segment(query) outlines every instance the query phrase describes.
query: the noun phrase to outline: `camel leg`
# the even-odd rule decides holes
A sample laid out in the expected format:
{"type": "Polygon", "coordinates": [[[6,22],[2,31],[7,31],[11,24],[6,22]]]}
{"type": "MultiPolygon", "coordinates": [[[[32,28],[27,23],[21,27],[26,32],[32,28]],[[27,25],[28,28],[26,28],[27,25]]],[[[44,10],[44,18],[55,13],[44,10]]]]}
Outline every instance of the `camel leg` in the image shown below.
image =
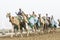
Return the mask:
{"type": "Polygon", "coordinates": [[[18,32],[20,32],[20,24],[18,24],[18,32]]]}
{"type": "Polygon", "coordinates": [[[25,29],[27,33],[27,37],[29,34],[29,30],[25,27],[24,29],[25,29]]]}
{"type": "Polygon", "coordinates": [[[44,23],[43,26],[43,31],[41,32],[45,33],[46,29],[46,25],[44,23]]]}
{"type": "Polygon", "coordinates": [[[27,33],[27,37],[29,34],[29,30],[27,29],[25,29],[27,33]]]}
{"type": "Polygon", "coordinates": [[[14,25],[12,25],[12,30],[11,39],[13,37],[14,29],[14,25]]]}
{"type": "MultiPolygon", "coordinates": [[[[29,31],[26,26],[28,26],[26,22],[23,27],[27,33],[26,35],[28,36],[29,35],[29,31]]],[[[21,37],[22,35],[22,27],[21,29],[21,37]]]]}
{"type": "Polygon", "coordinates": [[[14,25],[14,28],[15,36],[17,36],[18,29],[18,25],[14,25]]]}
{"type": "Polygon", "coordinates": [[[51,27],[50,33],[53,33],[53,27],[51,27]]]}
{"type": "Polygon", "coordinates": [[[35,32],[35,28],[33,26],[32,31],[35,32]]]}
{"type": "Polygon", "coordinates": [[[36,35],[37,33],[37,29],[36,25],[34,25],[35,31],[36,35]]]}
{"type": "Polygon", "coordinates": [[[20,30],[21,34],[21,37],[23,37],[22,33],[23,31],[24,30],[20,30]]]}
{"type": "Polygon", "coordinates": [[[15,34],[17,37],[17,29],[15,29],[15,34]]]}
{"type": "Polygon", "coordinates": [[[26,22],[26,27],[27,35],[28,37],[29,35],[29,28],[27,28],[28,27],[29,27],[27,23],[26,22]]]}
{"type": "Polygon", "coordinates": [[[11,39],[13,37],[14,29],[12,29],[11,39]]]}

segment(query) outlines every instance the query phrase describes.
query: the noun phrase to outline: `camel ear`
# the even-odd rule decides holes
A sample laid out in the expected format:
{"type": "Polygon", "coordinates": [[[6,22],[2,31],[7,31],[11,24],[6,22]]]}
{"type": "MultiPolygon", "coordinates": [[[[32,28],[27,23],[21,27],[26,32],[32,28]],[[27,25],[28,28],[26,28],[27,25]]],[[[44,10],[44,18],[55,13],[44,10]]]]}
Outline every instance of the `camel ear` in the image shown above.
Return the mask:
{"type": "Polygon", "coordinates": [[[11,13],[6,13],[9,15],[11,15],[11,13]]]}
{"type": "Polygon", "coordinates": [[[6,17],[8,17],[12,14],[10,13],[8,13],[7,12],[6,17]]]}
{"type": "Polygon", "coordinates": [[[14,19],[14,17],[11,18],[14,19]]]}

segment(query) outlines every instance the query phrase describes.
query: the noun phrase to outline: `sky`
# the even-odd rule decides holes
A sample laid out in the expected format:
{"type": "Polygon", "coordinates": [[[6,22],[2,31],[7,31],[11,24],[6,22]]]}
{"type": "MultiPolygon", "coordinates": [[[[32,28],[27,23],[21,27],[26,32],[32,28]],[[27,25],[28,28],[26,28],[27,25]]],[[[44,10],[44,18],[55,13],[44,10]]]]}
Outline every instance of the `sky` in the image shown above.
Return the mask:
{"type": "Polygon", "coordinates": [[[9,21],[7,17],[6,19],[6,14],[7,12],[11,12],[11,15],[13,16],[17,15],[14,13],[19,11],[17,10],[20,8],[27,14],[31,14],[33,10],[36,14],[37,14],[41,13],[39,14],[44,15],[47,13],[49,14],[49,16],[53,15],[55,20],[57,21],[57,19],[60,19],[60,0],[0,0],[0,27],[4,27],[2,28],[8,27],[6,28],[12,27],[10,22],[9,21]]]}

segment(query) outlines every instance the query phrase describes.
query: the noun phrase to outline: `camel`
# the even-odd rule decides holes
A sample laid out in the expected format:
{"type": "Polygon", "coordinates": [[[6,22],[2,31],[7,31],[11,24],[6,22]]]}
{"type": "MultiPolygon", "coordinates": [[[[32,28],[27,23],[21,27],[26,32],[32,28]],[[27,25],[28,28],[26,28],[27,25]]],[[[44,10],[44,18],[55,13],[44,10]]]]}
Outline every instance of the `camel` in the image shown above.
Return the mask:
{"type": "Polygon", "coordinates": [[[41,21],[43,28],[43,32],[49,32],[48,27],[49,29],[49,21],[45,19],[45,17],[44,15],[41,19],[41,21]]]}
{"type": "MultiPolygon", "coordinates": [[[[19,28],[23,27],[20,25],[23,25],[21,24],[26,25],[27,22],[28,24],[28,21],[25,13],[23,11],[22,14],[24,21],[25,22],[21,23],[19,17],[17,18],[10,15],[12,14],[8,13],[7,13],[6,17],[9,17],[10,21],[12,24],[13,25],[15,25],[16,24],[21,33],[21,37],[23,37],[22,34],[23,31],[19,28]],[[19,20],[18,21],[18,19],[19,19],[19,20]],[[24,23],[26,24],[23,24],[24,23]]],[[[24,27],[27,32],[27,37],[28,35],[28,30],[25,25],[24,27]]]]}
{"type": "MultiPolygon", "coordinates": [[[[28,37],[29,34],[29,29],[27,29],[26,24],[29,25],[28,24],[28,20],[27,16],[23,11],[22,14],[24,22],[22,23],[25,23],[25,27],[23,28],[26,30],[27,34],[28,37]]],[[[21,33],[22,35],[22,31],[21,29],[21,33]]],[[[23,24],[23,25],[24,25],[24,24],[23,24]]]]}
{"type": "MultiPolygon", "coordinates": [[[[20,30],[20,25],[19,20],[15,17],[11,16],[11,13],[7,13],[6,16],[7,18],[8,16],[9,20],[13,26],[13,27],[14,28],[14,26],[17,26],[17,29],[20,30]]],[[[12,32],[18,33],[14,31],[18,31],[15,29],[14,29],[13,29],[12,32]]],[[[14,36],[12,35],[11,35],[12,37],[14,36]]]]}

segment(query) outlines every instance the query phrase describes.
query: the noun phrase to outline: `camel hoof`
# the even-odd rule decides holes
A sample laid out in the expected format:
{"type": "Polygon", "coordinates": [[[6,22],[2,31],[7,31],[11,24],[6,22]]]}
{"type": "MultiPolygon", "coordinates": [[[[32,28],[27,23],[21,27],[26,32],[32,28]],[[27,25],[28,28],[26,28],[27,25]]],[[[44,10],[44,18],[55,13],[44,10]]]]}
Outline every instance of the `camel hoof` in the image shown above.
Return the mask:
{"type": "Polygon", "coordinates": [[[22,34],[21,37],[23,37],[22,34]]]}
{"type": "Polygon", "coordinates": [[[27,36],[28,38],[28,35],[27,36]]]}
{"type": "Polygon", "coordinates": [[[16,36],[18,36],[17,33],[16,36]]]}
{"type": "Polygon", "coordinates": [[[29,35],[30,34],[27,34],[27,38],[29,35]]]}
{"type": "Polygon", "coordinates": [[[11,35],[11,39],[13,36],[14,35],[11,35]]]}

